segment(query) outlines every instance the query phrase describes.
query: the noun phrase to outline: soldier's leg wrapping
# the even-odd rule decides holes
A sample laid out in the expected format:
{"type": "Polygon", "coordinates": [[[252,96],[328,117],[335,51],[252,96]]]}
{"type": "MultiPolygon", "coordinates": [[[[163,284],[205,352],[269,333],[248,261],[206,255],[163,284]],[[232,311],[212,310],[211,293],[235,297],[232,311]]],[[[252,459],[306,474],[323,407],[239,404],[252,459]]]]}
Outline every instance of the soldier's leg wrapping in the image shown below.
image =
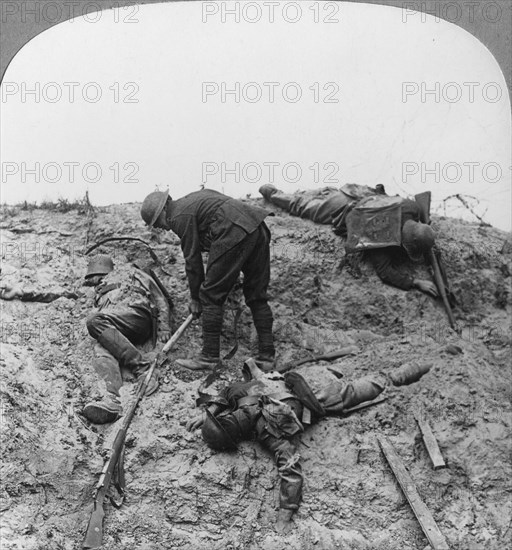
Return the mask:
{"type": "Polygon", "coordinates": [[[242,268],[244,276],[243,290],[246,302],[251,310],[253,320],[258,337],[258,357],[262,359],[271,360],[275,357],[275,350],[273,336],[273,314],[268,302],[268,287],[270,279],[270,232],[264,222],[257,228],[257,238],[252,247],[252,253],[248,257],[242,268]]]}
{"type": "Polygon", "coordinates": [[[278,438],[270,434],[265,427],[265,420],[261,417],[256,424],[256,431],[258,436],[258,440],[267,448],[274,453],[276,463],[281,481],[280,486],[280,507],[286,509],[294,510],[298,509],[302,495],[303,479],[300,457],[297,453],[298,437],[290,439],[278,438]]]}

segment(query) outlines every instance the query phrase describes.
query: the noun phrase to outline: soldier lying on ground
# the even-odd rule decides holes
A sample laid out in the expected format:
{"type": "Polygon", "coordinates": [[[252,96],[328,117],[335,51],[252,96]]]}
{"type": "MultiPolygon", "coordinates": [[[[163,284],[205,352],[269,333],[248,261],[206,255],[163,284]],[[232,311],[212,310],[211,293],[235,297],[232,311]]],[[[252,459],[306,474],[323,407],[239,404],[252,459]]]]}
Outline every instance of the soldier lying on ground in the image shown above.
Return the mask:
{"type": "MultiPolygon", "coordinates": [[[[128,266],[114,271],[112,257],[105,255],[98,255],[90,258],[84,284],[95,287],[95,305],[98,309],[88,317],[86,323],[89,334],[97,341],[93,366],[99,376],[101,400],[87,404],[83,411],[84,416],[92,422],[101,424],[116,421],[122,414],[119,391],[122,385],[121,367],[130,370],[138,380],[149,368],[151,361],[134,346],[143,344],[151,339],[154,348],[156,341],[165,342],[170,338],[169,313],[169,303],[152,277],[134,266],[128,266]]],[[[158,387],[158,376],[153,376],[145,395],[153,393],[158,387]]]]}
{"type": "Polygon", "coordinates": [[[246,302],[251,311],[258,338],[258,354],[255,361],[263,367],[273,368],[275,353],[272,330],[273,322],[272,312],[268,302],[267,291],[270,278],[270,233],[264,221],[271,212],[244,203],[212,190],[205,189],[172,201],[167,192],[153,192],[146,197],[141,208],[141,216],[148,226],[172,231],[180,237],[191,297],[190,311],[197,317],[202,313],[203,348],[198,358],[177,360],[176,364],[192,370],[213,370],[220,362],[220,337],[223,319],[223,307],[230,292],[236,283],[241,271],[244,275],[243,290],[246,302]],[[208,251],[208,261],[205,274],[201,252],[208,251]]]}
{"type": "MultiPolygon", "coordinates": [[[[419,262],[434,244],[435,236],[430,226],[420,222],[420,207],[415,201],[401,198],[400,213],[401,246],[381,246],[365,251],[381,281],[404,290],[415,288],[433,296],[438,296],[437,288],[433,282],[414,277],[404,271],[402,265],[408,258],[419,262]]],[[[353,184],[346,184],[340,189],[326,188],[293,194],[285,194],[272,185],[268,184],[261,187],[259,191],[265,199],[294,215],[309,219],[320,224],[333,224],[336,234],[346,234],[346,219],[349,211],[357,204],[373,196],[385,195],[384,187],[380,184],[374,188],[353,184]]]]}
{"type": "MultiPolygon", "coordinates": [[[[150,364],[150,360],[142,355],[135,345],[143,344],[152,337],[154,346],[157,339],[162,342],[166,342],[170,336],[169,317],[169,303],[152,277],[134,266],[129,266],[115,271],[112,258],[107,255],[98,255],[90,258],[85,279],[86,286],[95,286],[95,297],[94,301],[97,311],[91,314],[86,321],[88,332],[97,342],[94,351],[95,356],[93,366],[99,377],[99,392],[101,397],[100,401],[88,403],[83,410],[83,415],[92,422],[100,424],[112,422],[118,419],[122,414],[119,391],[122,386],[121,367],[131,370],[137,378],[144,374],[150,364]]],[[[0,288],[0,297],[6,300],[18,298],[24,301],[49,303],[61,297],[76,299],[78,294],[66,291],[56,292],[48,292],[32,290],[27,291],[4,283],[0,288]]],[[[157,376],[153,376],[146,395],[153,393],[158,387],[157,376]]]]}
{"type": "MultiPolygon", "coordinates": [[[[329,374],[331,379],[320,377],[322,386],[315,394],[304,377],[293,371],[283,375],[275,371],[265,373],[258,368],[253,360],[249,358],[243,366],[244,381],[232,384],[217,395],[208,395],[206,390],[201,399],[207,404],[206,419],[203,414],[188,422],[187,428],[191,431],[202,426],[202,436],[206,443],[215,450],[235,449],[238,442],[255,437],[274,454],[280,478],[280,507],[276,528],[282,532],[289,529],[293,512],[298,509],[301,498],[303,481],[299,454],[297,450],[304,427],[328,414],[340,414],[363,402],[376,398],[385,388],[389,381],[396,386],[406,385],[418,380],[430,369],[431,365],[406,365],[392,371],[389,376],[381,374],[366,377],[347,383],[335,379],[334,375],[329,374]]],[[[319,374],[315,372],[310,381],[312,386],[319,387],[319,374]]]]}

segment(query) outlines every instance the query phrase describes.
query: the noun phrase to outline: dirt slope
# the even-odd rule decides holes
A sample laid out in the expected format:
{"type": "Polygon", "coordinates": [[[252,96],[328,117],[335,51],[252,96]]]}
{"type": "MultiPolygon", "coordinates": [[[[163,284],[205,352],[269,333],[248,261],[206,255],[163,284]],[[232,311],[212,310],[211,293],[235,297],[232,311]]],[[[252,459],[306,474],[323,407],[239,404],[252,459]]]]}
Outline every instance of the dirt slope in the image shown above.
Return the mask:
{"type": "MultiPolygon", "coordinates": [[[[510,354],[511,258],[510,236],[495,229],[451,219],[433,219],[459,305],[455,314],[463,330],[460,337],[448,328],[442,305],[416,291],[405,292],[383,285],[365,262],[345,261],[342,242],[329,229],[277,212],[268,222],[272,232],[272,296],[278,352],[282,363],[353,344],[361,351],[330,365],[349,379],[415,361],[431,360],[435,367],[417,384],[389,391],[387,402],[345,418],[325,418],[305,434],[301,451],[306,480],[304,498],[291,533],[281,537],[273,529],[277,511],[278,480],[271,456],[255,442],[245,442],[236,453],[214,453],[202,443],[199,433],[188,434],[183,424],[194,412],[194,400],[202,375],[182,371],[171,364],[164,374],[160,391],[143,402],[129,432],[126,465],[128,495],[121,509],[106,505],[104,549],[304,549],[425,549],[427,542],[377,445],[377,435],[384,434],[393,442],[452,549],[502,549],[512,546],[510,440],[512,419],[510,354]],[[449,467],[433,471],[412,413],[426,413],[449,467]],[[445,349],[448,344],[460,345],[464,353],[453,356],[445,349]]],[[[133,235],[150,241],[163,264],[155,267],[176,301],[175,326],[187,316],[187,287],[178,240],[170,234],[151,236],[139,220],[138,205],[123,205],[87,212],[5,209],[2,218],[2,280],[27,287],[73,289],[80,295],[77,300],[60,299],[52,303],[1,302],[1,440],[2,450],[0,503],[2,549],[80,549],[91,508],[93,490],[117,426],[91,427],[78,413],[94,391],[95,377],[90,365],[93,343],[83,323],[91,307],[92,291],[81,286],[86,263],[84,247],[110,235],[133,235]]],[[[224,380],[236,378],[243,359],[250,355],[253,331],[247,309],[241,317],[239,351],[226,365],[224,380]]],[[[117,266],[129,261],[152,262],[146,248],[137,244],[110,244],[100,250],[114,254],[117,266]]],[[[182,339],[173,357],[188,356],[200,349],[200,329],[194,326],[182,339]]],[[[222,346],[226,354],[234,344],[233,310],[226,312],[222,346]]],[[[300,368],[314,384],[331,376],[323,365],[300,368]]],[[[123,388],[125,404],[130,400],[133,385],[128,381],[123,388]]]]}

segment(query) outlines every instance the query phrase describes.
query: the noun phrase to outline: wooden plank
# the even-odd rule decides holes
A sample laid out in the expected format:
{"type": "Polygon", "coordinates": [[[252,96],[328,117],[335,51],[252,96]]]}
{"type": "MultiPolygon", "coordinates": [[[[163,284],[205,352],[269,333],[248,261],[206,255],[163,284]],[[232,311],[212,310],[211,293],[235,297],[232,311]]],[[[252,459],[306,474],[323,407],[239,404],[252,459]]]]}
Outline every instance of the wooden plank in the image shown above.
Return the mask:
{"type": "Polygon", "coordinates": [[[423,437],[424,442],[435,470],[446,467],[444,459],[441,453],[436,439],[427,420],[415,411],[414,416],[417,421],[423,437]]]}
{"type": "Polygon", "coordinates": [[[448,550],[449,548],[446,539],[440,531],[431,513],[420,497],[413,481],[396,451],[389,440],[381,435],[378,439],[380,446],[396,478],[427,538],[433,550],[448,550]]]}

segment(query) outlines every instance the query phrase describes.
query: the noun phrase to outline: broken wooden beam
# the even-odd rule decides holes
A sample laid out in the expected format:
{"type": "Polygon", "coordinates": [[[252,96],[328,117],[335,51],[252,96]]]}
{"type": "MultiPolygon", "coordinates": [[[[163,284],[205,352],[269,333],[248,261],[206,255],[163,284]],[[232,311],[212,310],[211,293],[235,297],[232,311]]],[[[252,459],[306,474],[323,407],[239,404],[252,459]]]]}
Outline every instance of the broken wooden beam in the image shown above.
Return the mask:
{"type": "Polygon", "coordinates": [[[419,523],[433,550],[448,550],[449,548],[446,540],[444,536],[440,531],[431,513],[421,498],[411,477],[407,471],[402,461],[390,441],[384,436],[377,437],[378,441],[389,465],[409,503],[419,523]]]}
{"type": "Polygon", "coordinates": [[[415,412],[414,416],[418,424],[423,437],[424,442],[433,465],[434,470],[446,467],[446,464],[439,448],[437,441],[427,420],[419,413],[415,412]]]}

